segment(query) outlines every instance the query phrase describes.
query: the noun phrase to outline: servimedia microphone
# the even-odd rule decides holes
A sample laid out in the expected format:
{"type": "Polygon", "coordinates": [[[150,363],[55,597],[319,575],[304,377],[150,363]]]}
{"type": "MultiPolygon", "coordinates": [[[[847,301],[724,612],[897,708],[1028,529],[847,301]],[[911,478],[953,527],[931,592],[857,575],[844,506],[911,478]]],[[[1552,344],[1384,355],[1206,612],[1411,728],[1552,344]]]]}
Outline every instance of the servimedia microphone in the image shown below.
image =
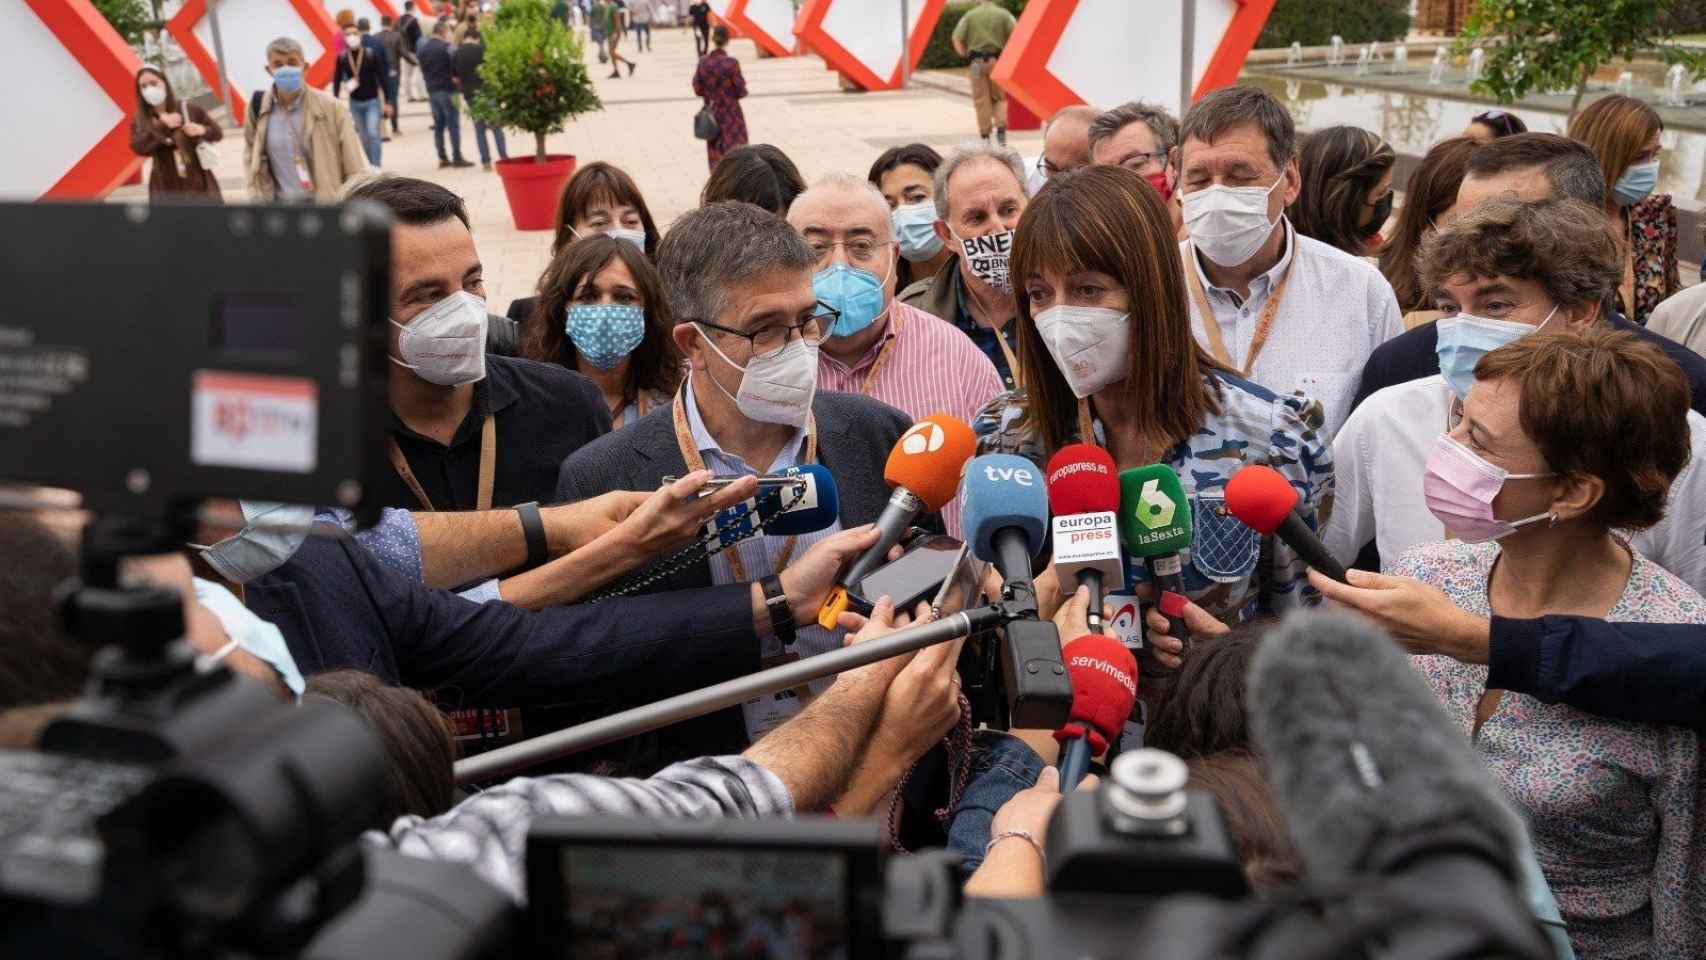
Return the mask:
{"type": "Polygon", "coordinates": [[[1059,768],[1061,793],[1070,793],[1084,778],[1093,757],[1104,752],[1120,736],[1136,702],[1138,669],[1132,653],[1115,638],[1091,634],[1070,641],[1062,652],[1074,688],[1070,721],[1055,732],[1053,737],[1063,746],[1059,768]]]}
{"type": "Polygon", "coordinates": [[[1102,612],[1104,589],[1111,584],[1116,590],[1125,586],[1125,570],[1119,542],[1116,514],[1120,506],[1120,487],[1113,458],[1103,448],[1081,442],[1063,447],[1047,463],[1047,491],[1053,514],[1054,565],[1063,593],[1077,586],[1088,586],[1091,591],[1087,622],[1092,633],[1103,633],[1102,612]]]}
{"type": "MultiPolygon", "coordinates": [[[[1166,464],[1152,464],[1124,471],[1120,474],[1121,502],[1119,515],[1121,543],[1130,556],[1143,558],[1157,591],[1157,601],[1168,621],[1168,634],[1188,645],[1190,637],[1182,618],[1175,612],[1182,608],[1185,598],[1180,551],[1192,546],[1194,533],[1191,508],[1177,473],[1166,464]]],[[[1143,668],[1150,673],[1165,673],[1154,659],[1152,649],[1147,643],[1142,648],[1143,668]]]]}
{"type": "Polygon", "coordinates": [[[917,422],[901,436],[892,450],[885,467],[884,478],[895,490],[876,523],[880,539],[843,570],[819,612],[818,625],[833,630],[841,614],[851,607],[847,589],[885,562],[889,552],[908,528],[923,513],[936,511],[953,499],[959,485],[962,469],[975,451],[977,437],[965,423],[948,414],[938,412],[917,422]]]}
{"type": "Polygon", "coordinates": [[[1032,580],[1032,560],[1042,547],[1048,525],[1048,501],[1042,471],[1023,457],[995,454],[975,458],[966,465],[963,498],[965,539],[975,557],[995,565],[1004,578],[1004,601],[1017,618],[1008,622],[1001,666],[1010,704],[1009,726],[1030,729],[1056,729],[1069,719],[1073,691],[1062,660],[1058,632],[1053,623],[1037,619],[1035,589],[1032,580]]]}

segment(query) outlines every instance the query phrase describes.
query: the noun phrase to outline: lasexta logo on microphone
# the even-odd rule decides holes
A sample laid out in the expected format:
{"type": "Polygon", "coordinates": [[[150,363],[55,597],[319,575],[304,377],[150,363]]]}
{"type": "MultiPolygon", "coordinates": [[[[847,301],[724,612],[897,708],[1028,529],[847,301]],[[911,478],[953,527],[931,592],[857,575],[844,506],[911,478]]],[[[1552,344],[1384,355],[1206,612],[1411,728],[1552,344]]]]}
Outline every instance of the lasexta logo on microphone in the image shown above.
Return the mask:
{"type": "Polygon", "coordinates": [[[1143,486],[1139,502],[1134,514],[1139,523],[1149,530],[1158,530],[1171,524],[1177,511],[1177,504],[1159,489],[1159,481],[1151,479],[1143,486]]]}

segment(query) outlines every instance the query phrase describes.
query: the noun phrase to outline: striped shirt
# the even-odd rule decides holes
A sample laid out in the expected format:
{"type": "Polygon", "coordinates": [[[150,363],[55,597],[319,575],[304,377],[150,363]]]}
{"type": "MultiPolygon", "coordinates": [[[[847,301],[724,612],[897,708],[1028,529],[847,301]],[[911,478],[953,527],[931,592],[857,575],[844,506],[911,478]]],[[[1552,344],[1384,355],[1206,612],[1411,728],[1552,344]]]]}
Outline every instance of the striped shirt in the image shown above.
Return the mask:
{"type": "MultiPolygon", "coordinates": [[[[997,368],[977,345],[945,320],[895,299],[888,333],[851,366],[820,351],[818,386],[821,390],[864,394],[896,408],[916,420],[932,414],[947,413],[969,425],[983,407],[1004,390],[997,368]]],[[[956,499],[941,510],[949,535],[962,537],[961,507],[956,499]]]]}
{"type": "Polygon", "coordinates": [[[533,778],[517,778],[466,799],[445,813],[427,820],[413,815],[399,818],[386,832],[368,831],[362,841],[418,858],[470,864],[476,873],[524,905],[526,901],[525,847],[528,831],[535,819],[550,816],[630,815],[685,818],[728,817],[751,818],[793,816],[795,806],[785,785],[772,772],[739,756],[697,759],[673,765],[647,780],[603,778],[584,774],[564,774],[533,778]]]}

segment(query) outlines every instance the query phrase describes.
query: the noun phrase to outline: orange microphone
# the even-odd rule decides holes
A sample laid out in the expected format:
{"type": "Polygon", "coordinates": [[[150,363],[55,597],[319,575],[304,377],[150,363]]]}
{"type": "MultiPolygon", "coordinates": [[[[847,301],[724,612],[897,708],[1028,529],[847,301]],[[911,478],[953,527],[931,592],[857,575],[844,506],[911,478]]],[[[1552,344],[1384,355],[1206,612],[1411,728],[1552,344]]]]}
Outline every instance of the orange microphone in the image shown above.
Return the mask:
{"type": "Polygon", "coordinates": [[[858,557],[844,570],[822,607],[817,622],[826,629],[834,629],[841,614],[850,607],[849,588],[856,588],[863,578],[886,560],[889,551],[920,514],[939,510],[956,496],[964,466],[975,453],[976,437],[970,427],[950,414],[936,413],[919,420],[899,438],[886,463],[884,478],[895,490],[876,523],[880,534],[877,542],[858,557]]]}

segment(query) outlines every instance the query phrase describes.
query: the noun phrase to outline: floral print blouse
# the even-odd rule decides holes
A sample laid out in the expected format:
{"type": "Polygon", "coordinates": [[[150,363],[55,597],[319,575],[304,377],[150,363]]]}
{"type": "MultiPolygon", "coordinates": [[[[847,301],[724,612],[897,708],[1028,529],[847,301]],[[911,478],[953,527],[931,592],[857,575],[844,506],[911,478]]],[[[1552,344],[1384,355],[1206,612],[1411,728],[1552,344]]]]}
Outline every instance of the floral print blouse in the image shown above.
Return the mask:
{"type": "MultiPolygon", "coordinates": [[[[1539,864],[1558,901],[1576,954],[1584,958],[1698,958],[1706,949],[1706,831],[1698,827],[1700,744],[1695,732],[1682,728],[1610,720],[1508,691],[1477,734],[1473,727],[1489,670],[1439,655],[1412,658],[1452,718],[1458,723],[1528,823],[1539,864]]],[[[1404,554],[1390,572],[1422,580],[1446,592],[1460,608],[1481,617],[1490,616],[1488,584],[1499,546],[1452,541],[1421,545],[1404,554]]],[[[1627,585],[1607,621],[1706,624],[1706,600],[1677,578],[1637,553],[1627,585]]]]}
{"type": "Polygon", "coordinates": [[[1678,224],[1676,208],[1669,194],[1654,194],[1628,210],[1629,237],[1632,246],[1633,288],[1633,304],[1624,304],[1630,310],[1629,319],[1644,327],[1656,307],[1666,299],[1682,289],[1678,264],[1678,224]]]}

